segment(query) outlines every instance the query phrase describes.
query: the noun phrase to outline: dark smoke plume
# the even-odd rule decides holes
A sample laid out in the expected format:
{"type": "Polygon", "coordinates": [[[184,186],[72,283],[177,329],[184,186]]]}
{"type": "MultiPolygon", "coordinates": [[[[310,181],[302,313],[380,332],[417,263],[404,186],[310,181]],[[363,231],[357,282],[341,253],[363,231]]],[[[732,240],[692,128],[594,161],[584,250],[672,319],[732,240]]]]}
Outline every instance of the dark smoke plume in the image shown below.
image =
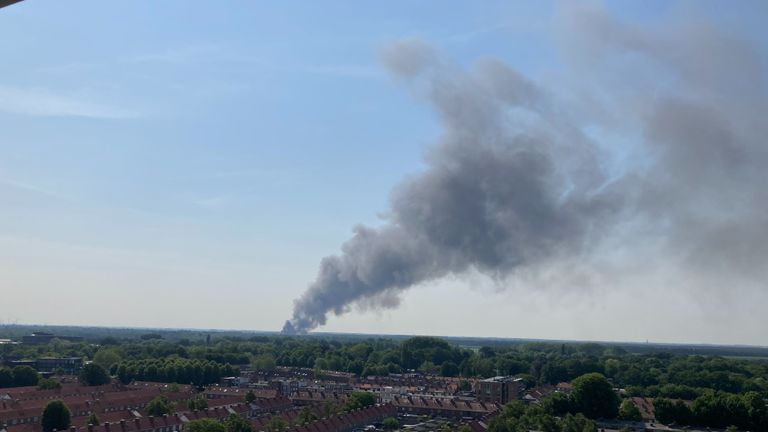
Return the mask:
{"type": "MultiPolygon", "coordinates": [[[[397,42],[382,53],[390,73],[429,99],[442,123],[444,131],[426,157],[426,170],[395,188],[385,225],[377,228],[356,227],[354,236],[343,245],[341,255],[323,258],[317,278],[295,303],[293,317],[285,323],[284,333],[304,333],[325,324],[329,314],[343,314],[355,303],[387,308],[397,306],[400,292],[417,284],[474,270],[500,280],[514,276],[518,269],[535,268],[565,258],[589,261],[613,244],[653,244],[651,250],[677,269],[674,277],[686,285],[725,280],[763,289],[768,255],[768,197],[764,173],[768,166],[765,88],[765,74],[759,54],[745,42],[700,23],[679,23],[652,32],[622,24],[599,9],[581,8],[563,11],[559,21],[572,76],[583,77],[567,89],[570,97],[557,98],[555,89],[544,90],[501,62],[490,58],[478,62],[467,72],[444,61],[426,45],[416,40],[397,42]],[[649,76],[666,80],[667,87],[646,88],[649,76]],[[623,137],[619,145],[611,137],[623,137]]],[[[642,262],[643,256],[630,256],[629,261],[642,262]]]]}

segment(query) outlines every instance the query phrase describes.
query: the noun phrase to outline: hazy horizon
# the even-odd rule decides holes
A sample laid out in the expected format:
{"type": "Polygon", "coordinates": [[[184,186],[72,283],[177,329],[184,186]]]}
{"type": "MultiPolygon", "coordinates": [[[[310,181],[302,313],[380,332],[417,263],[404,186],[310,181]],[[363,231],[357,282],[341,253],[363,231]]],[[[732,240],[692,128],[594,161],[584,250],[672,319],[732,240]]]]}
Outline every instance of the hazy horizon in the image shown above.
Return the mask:
{"type": "MultiPolygon", "coordinates": [[[[496,341],[528,341],[533,342],[578,344],[585,343],[591,343],[613,345],[619,344],[661,346],[695,346],[768,348],[768,345],[728,343],[715,343],[684,341],[624,340],[578,339],[530,338],[510,336],[470,336],[443,334],[401,333],[340,332],[318,330],[307,334],[287,337],[313,337],[356,336],[368,338],[396,338],[429,337],[448,339],[464,339],[496,341]]],[[[141,327],[98,325],[75,325],[28,323],[0,323],[0,330],[4,327],[15,327],[50,330],[71,328],[76,329],[112,330],[133,331],[165,331],[199,333],[211,332],[220,333],[254,334],[258,335],[285,336],[280,330],[271,330],[224,328],[187,327],[141,327]]],[[[53,333],[62,336],[70,336],[65,333],[53,333]]]]}

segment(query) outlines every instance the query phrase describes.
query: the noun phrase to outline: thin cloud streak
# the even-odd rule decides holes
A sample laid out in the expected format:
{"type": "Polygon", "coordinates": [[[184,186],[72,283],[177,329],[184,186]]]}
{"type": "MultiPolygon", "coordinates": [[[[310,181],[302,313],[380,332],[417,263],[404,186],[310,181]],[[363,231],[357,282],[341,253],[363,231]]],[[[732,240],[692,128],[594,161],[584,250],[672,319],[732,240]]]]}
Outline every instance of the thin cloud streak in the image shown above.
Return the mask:
{"type": "Polygon", "coordinates": [[[50,117],[77,117],[99,119],[130,119],[144,116],[141,112],[109,105],[70,95],[57,94],[41,88],[31,88],[0,86],[0,111],[13,114],[50,117]]]}

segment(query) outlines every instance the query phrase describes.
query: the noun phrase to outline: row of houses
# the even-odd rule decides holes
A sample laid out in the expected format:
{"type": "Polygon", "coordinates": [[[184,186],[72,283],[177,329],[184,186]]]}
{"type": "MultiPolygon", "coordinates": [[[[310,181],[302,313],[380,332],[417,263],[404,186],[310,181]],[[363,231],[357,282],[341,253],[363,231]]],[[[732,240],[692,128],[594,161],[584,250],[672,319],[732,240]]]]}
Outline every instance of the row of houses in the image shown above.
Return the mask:
{"type": "MultiPolygon", "coordinates": [[[[390,404],[379,404],[372,406],[320,419],[304,425],[295,425],[289,428],[286,432],[349,432],[355,429],[368,425],[381,422],[388,417],[395,417],[397,413],[396,408],[390,404]]],[[[255,431],[266,431],[269,422],[260,422],[253,422],[253,427],[255,431]]]]}
{"type": "MultiPolygon", "coordinates": [[[[139,417],[109,421],[103,421],[100,425],[82,424],[73,424],[67,432],[179,432],[184,430],[184,426],[191,421],[207,418],[222,421],[233,415],[249,418],[255,431],[265,431],[273,415],[262,415],[249,404],[240,403],[225,406],[209,408],[203,410],[187,411],[159,417],[139,417]]],[[[355,428],[368,424],[382,421],[385,418],[395,416],[397,412],[396,408],[390,404],[384,404],[353,411],[341,413],[327,418],[322,418],[305,425],[296,425],[298,413],[294,410],[284,416],[284,420],[289,426],[288,432],[348,432],[355,428]]],[[[41,427],[39,422],[13,425],[5,424],[0,424],[0,432],[41,432],[41,427]]]]}
{"type": "MultiPolygon", "coordinates": [[[[176,404],[183,405],[195,394],[188,391],[169,392],[159,388],[140,388],[134,390],[115,392],[97,392],[40,398],[14,399],[8,399],[0,401],[0,422],[11,425],[37,423],[44,408],[51,400],[56,399],[64,401],[74,418],[86,416],[91,413],[104,414],[116,412],[122,413],[143,410],[151,400],[160,395],[164,396],[176,404]]],[[[242,401],[238,398],[231,398],[217,401],[219,405],[242,401]]]]}
{"type": "Polygon", "coordinates": [[[500,404],[468,400],[442,398],[414,397],[410,396],[404,397],[397,396],[393,399],[392,403],[400,413],[420,415],[435,416],[458,419],[465,418],[480,418],[501,409],[500,404]]]}

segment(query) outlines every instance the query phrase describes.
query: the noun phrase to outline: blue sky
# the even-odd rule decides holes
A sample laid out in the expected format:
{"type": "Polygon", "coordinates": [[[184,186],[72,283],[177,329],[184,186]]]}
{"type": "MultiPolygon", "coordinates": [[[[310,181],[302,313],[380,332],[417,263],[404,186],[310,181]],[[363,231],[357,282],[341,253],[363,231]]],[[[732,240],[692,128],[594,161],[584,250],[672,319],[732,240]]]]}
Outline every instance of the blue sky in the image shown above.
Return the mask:
{"type": "MultiPolygon", "coordinates": [[[[223,328],[277,330],[290,314],[291,303],[315,276],[320,257],[336,252],[356,224],[378,225],[393,185],[422,169],[422,156],[441,131],[429,106],[386,73],[379,60],[380,49],[401,38],[420,38],[457,64],[467,65],[484,56],[498,57],[537,82],[551,80],[562,66],[555,25],[558,2],[415,2],[85,1],[28,0],[0,11],[0,288],[3,298],[0,320],[30,323],[223,328]]],[[[480,311],[511,298],[459,281],[446,281],[457,286],[456,295],[433,302],[437,288],[431,285],[414,292],[397,312],[357,312],[331,321],[325,330],[347,331],[616,339],[623,338],[595,322],[564,329],[560,325],[527,328],[525,315],[510,328],[493,327],[475,314],[459,325],[450,317],[462,311],[480,311]]],[[[653,2],[611,3],[611,12],[632,22],[647,24],[694,9],[690,3],[653,2]]],[[[758,20],[747,11],[720,11],[716,3],[699,3],[694,11],[725,25],[743,24],[759,38],[758,20]]],[[[627,339],[665,338],[664,332],[630,333],[627,339]]],[[[562,315],[564,306],[541,299],[528,299],[562,315]]],[[[696,338],[694,330],[676,338],[696,338]]],[[[587,302],[585,308],[611,308],[587,302]]]]}

